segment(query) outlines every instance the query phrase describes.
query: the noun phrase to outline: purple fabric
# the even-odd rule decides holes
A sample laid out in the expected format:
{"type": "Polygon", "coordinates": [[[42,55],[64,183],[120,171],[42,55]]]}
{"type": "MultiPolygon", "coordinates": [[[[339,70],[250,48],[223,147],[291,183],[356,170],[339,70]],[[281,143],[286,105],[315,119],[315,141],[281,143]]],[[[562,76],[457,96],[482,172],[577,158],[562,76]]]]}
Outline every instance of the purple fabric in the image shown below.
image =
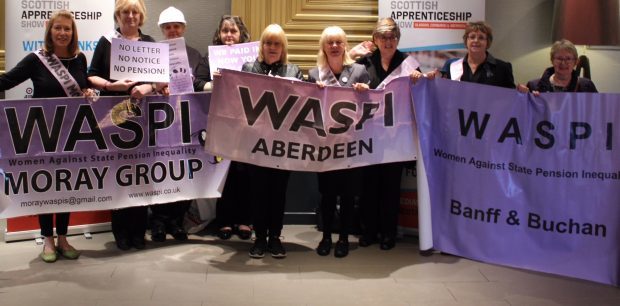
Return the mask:
{"type": "Polygon", "coordinates": [[[0,116],[0,130],[4,134],[0,143],[0,166],[4,180],[3,193],[0,197],[0,218],[55,212],[97,210],[171,202],[188,199],[219,196],[218,188],[225,173],[227,164],[217,164],[214,157],[204,152],[203,146],[204,142],[199,139],[205,130],[210,94],[197,93],[169,97],[151,96],[139,102],[129,102],[126,97],[100,97],[95,101],[79,98],[36,99],[4,101],[0,116]],[[127,116],[128,106],[134,110],[134,115],[127,116]]]}
{"type": "Polygon", "coordinates": [[[409,77],[400,78],[390,82],[384,90],[372,90],[358,92],[351,88],[333,87],[318,88],[316,84],[223,69],[221,77],[215,78],[212,105],[209,112],[207,150],[216,155],[261,166],[291,170],[308,171],[324,171],[415,159],[417,144],[409,92],[409,77]]]}
{"type": "Polygon", "coordinates": [[[620,135],[617,131],[620,126],[620,94],[562,93],[543,94],[538,98],[508,89],[442,79],[433,81],[422,81],[412,88],[422,152],[427,170],[431,197],[434,248],[449,253],[482,261],[575,277],[613,285],[619,285],[620,206],[618,202],[620,195],[620,135]],[[467,119],[475,112],[482,128],[485,115],[489,116],[484,130],[476,138],[473,125],[466,131],[467,119]]]}

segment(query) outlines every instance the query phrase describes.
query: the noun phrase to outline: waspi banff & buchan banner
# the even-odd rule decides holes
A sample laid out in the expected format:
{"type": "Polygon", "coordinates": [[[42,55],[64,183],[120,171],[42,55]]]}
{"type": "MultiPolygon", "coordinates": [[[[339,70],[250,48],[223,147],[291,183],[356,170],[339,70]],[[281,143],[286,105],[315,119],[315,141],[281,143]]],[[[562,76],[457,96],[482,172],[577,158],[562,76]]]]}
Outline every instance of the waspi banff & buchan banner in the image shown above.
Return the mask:
{"type": "Polygon", "coordinates": [[[615,285],[619,285],[620,267],[620,115],[620,94],[564,93],[541,94],[539,98],[504,88],[445,80],[422,81],[412,88],[421,143],[429,184],[432,207],[433,248],[446,252],[483,261],[575,277],[615,285]]]}
{"type": "Polygon", "coordinates": [[[169,97],[151,96],[138,102],[130,100],[126,97],[99,97],[95,100],[84,98],[73,98],[10,100],[3,101],[3,107],[0,111],[0,130],[3,136],[0,142],[0,168],[4,183],[0,200],[0,218],[53,212],[98,210],[163,203],[196,198],[218,197],[228,164],[219,162],[203,150],[207,113],[210,94],[197,93],[169,97]]]}
{"type": "Polygon", "coordinates": [[[384,90],[355,91],[351,88],[333,87],[318,88],[316,84],[223,69],[220,77],[215,77],[212,103],[209,112],[207,146],[209,152],[230,159],[267,167],[301,171],[325,171],[383,163],[411,160],[416,158],[417,143],[409,87],[410,81],[409,77],[398,78],[388,84],[384,90]]]}

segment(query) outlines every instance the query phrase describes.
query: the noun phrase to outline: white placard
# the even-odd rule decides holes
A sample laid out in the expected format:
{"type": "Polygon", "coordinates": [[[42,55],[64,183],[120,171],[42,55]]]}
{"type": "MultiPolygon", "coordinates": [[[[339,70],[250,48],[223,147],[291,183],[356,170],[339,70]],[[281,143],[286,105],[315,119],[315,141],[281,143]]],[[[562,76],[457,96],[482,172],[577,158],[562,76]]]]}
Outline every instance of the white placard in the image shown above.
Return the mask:
{"type": "Polygon", "coordinates": [[[185,41],[186,40],[182,37],[161,41],[169,44],[169,59],[170,79],[169,86],[170,94],[178,94],[194,92],[193,83],[193,73],[189,64],[185,41]]]}
{"type": "Polygon", "coordinates": [[[146,82],[169,82],[170,78],[169,71],[169,45],[166,43],[159,43],[140,41],[136,41],[113,38],[112,43],[110,69],[110,78],[115,80],[128,79],[133,81],[146,82]]]}
{"type": "Polygon", "coordinates": [[[244,63],[254,61],[258,57],[259,41],[252,42],[230,45],[216,45],[208,47],[209,61],[211,75],[213,78],[213,72],[219,69],[227,69],[240,71],[244,63]]]}
{"type": "Polygon", "coordinates": [[[485,20],[485,0],[446,0],[424,1],[392,0],[379,0],[379,17],[392,17],[399,25],[401,32],[401,37],[398,47],[403,52],[430,50],[460,49],[464,47],[462,38],[467,22],[485,20]]]}

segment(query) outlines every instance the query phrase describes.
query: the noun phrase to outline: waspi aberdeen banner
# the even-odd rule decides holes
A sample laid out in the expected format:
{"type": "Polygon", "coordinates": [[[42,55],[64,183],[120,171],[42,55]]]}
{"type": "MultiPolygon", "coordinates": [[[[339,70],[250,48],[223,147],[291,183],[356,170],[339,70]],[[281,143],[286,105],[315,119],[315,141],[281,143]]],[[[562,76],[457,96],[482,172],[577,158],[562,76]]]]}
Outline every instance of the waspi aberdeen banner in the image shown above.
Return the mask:
{"type": "Polygon", "coordinates": [[[171,202],[196,198],[218,197],[220,188],[227,169],[227,163],[221,163],[203,150],[207,113],[210,95],[201,93],[166,97],[160,96],[148,96],[145,100],[137,101],[130,100],[126,97],[100,97],[95,100],[79,98],[36,99],[4,101],[0,114],[0,130],[3,136],[0,142],[0,168],[3,179],[3,192],[0,196],[0,218],[55,212],[100,210],[171,202]]]}
{"type": "Polygon", "coordinates": [[[215,78],[211,107],[209,111],[207,149],[211,153],[230,159],[267,167],[303,171],[324,171],[362,166],[373,164],[412,160],[416,158],[417,141],[409,91],[410,79],[406,77],[396,79],[389,83],[384,90],[355,91],[351,88],[327,86],[319,89],[316,84],[223,69],[220,77],[215,78]]]}
{"type": "Polygon", "coordinates": [[[620,243],[620,94],[562,93],[541,94],[539,98],[512,90],[469,83],[444,80],[427,81],[423,80],[412,89],[424,159],[428,177],[432,206],[433,244],[438,250],[478,260],[569,276],[615,285],[619,285],[620,243]]]}

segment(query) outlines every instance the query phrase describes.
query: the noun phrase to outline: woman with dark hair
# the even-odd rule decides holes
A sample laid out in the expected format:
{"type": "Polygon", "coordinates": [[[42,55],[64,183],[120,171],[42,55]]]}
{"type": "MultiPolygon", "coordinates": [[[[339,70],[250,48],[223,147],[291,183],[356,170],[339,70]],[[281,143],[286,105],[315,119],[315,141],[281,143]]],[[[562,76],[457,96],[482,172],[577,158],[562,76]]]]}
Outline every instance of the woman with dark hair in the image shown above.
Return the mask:
{"type": "Polygon", "coordinates": [[[498,59],[492,56],[488,51],[491,46],[493,39],[492,29],[489,25],[481,21],[467,23],[463,37],[464,43],[467,49],[467,55],[463,58],[454,58],[447,61],[441,70],[443,77],[457,81],[462,81],[511,88],[515,88],[513,73],[511,64],[498,59]]]}
{"type": "MultiPolygon", "coordinates": [[[[110,75],[111,49],[111,38],[118,38],[128,40],[154,42],[156,41],[150,36],[142,33],[140,29],[146,18],[146,10],[143,0],[116,0],[114,12],[115,20],[119,27],[113,32],[100,38],[94,52],[91,64],[88,73],[88,79],[94,87],[101,89],[101,96],[116,96],[129,95],[133,98],[140,99],[149,94],[157,93],[157,86],[153,83],[141,83],[126,79],[118,80],[111,80],[110,75]]],[[[129,250],[132,246],[138,249],[145,249],[144,237],[147,225],[147,205],[112,210],[112,229],[117,246],[120,250],[129,250]]]]}
{"type": "MultiPolygon", "coordinates": [[[[256,240],[249,253],[251,258],[262,258],[267,250],[275,258],[286,258],[286,252],[281,242],[280,238],[283,222],[287,187],[290,171],[275,169],[252,165],[248,165],[248,173],[251,181],[250,192],[253,208],[253,218],[256,240]]],[[[242,66],[242,71],[272,76],[293,78],[301,80],[303,75],[299,67],[288,62],[288,41],[284,31],[278,24],[271,24],[265,28],[260,39],[258,58],[252,62],[247,62],[242,66]]]]}
{"type": "MultiPolygon", "coordinates": [[[[6,90],[14,87],[29,79],[33,81],[33,98],[45,98],[83,96],[93,96],[94,92],[88,88],[86,56],[78,49],[78,35],[76,25],[73,16],[70,11],[62,10],[53,14],[46,25],[44,45],[43,49],[29,54],[12,69],[0,77],[0,90],[6,90]],[[62,65],[52,65],[59,68],[52,68],[51,63],[57,63],[62,65]],[[66,80],[65,75],[70,75],[70,80],[66,80]]],[[[76,259],[80,256],[80,252],[70,245],[66,237],[71,213],[66,213],[44,214],[39,215],[39,222],[41,230],[41,234],[44,238],[44,246],[40,258],[44,261],[49,263],[57,261],[58,255],[68,259],[76,259]],[[56,223],[57,245],[55,244],[53,232],[54,226],[54,215],[56,223]]]]}

